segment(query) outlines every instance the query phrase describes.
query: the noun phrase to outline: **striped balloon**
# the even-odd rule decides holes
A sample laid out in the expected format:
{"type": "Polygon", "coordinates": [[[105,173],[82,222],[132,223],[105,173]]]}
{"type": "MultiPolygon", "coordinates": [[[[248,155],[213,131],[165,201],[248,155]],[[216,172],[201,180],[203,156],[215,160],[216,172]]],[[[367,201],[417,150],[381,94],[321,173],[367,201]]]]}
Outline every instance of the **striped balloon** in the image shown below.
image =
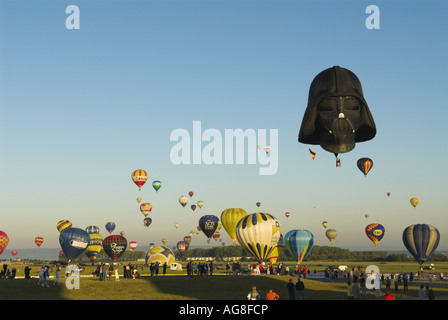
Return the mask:
{"type": "Polygon", "coordinates": [[[374,223],[375,224],[370,224],[366,226],[365,231],[365,232],[367,236],[374,244],[374,245],[376,249],[379,242],[384,237],[385,233],[385,229],[383,225],[374,223]]]}
{"type": "Polygon", "coordinates": [[[89,235],[90,236],[90,240],[88,246],[84,252],[89,259],[93,262],[96,260],[103,247],[102,245],[103,239],[101,235],[99,233],[99,227],[95,226],[90,226],[85,229],[85,230],[89,235]]]}
{"type": "Polygon", "coordinates": [[[127,239],[120,235],[110,235],[103,240],[103,248],[107,255],[115,262],[116,262],[125,251],[127,246],[127,239]]]}
{"type": "Polygon", "coordinates": [[[72,227],[72,223],[68,220],[60,220],[57,224],[56,226],[58,231],[60,232],[68,228],[70,228],[72,227]]]}
{"type": "Polygon", "coordinates": [[[131,177],[132,177],[133,182],[138,186],[139,190],[141,190],[141,188],[146,182],[148,178],[148,174],[145,170],[139,169],[138,169],[133,172],[131,177]]]}
{"type": "Polygon", "coordinates": [[[284,238],[285,240],[285,245],[294,257],[299,265],[307,256],[311,251],[313,247],[314,243],[314,236],[310,231],[306,230],[296,229],[297,230],[292,230],[287,233],[284,238]]]}
{"type": "Polygon", "coordinates": [[[429,258],[436,249],[439,243],[440,239],[440,234],[438,230],[434,227],[430,225],[424,224],[415,224],[410,226],[405,229],[402,236],[404,245],[410,253],[415,259],[421,265],[429,258]]]}
{"type": "Polygon", "coordinates": [[[34,241],[38,247],[40,247],[44,241],[43,237],[36,237],[34,240],[34,241]]]}
{"type": "Polygon", "coordinates": [[[278,243],[281,235],[281,227],[279,221],[273,216],[267,213],[258,212],[246,216],[238,222],[235,229],[237,238],[240,244],[246,247],[247,250],[260,262],[266,259],[278,243]]]}
{"type": "Polygon", "coordinates": [[[9,238],[7,234],[4,232],[0,230],[0,256],[6,248],[9,242],[9,238]]]}
{"type": "Polygon", "coordinates": [[[357,161],[357,165],[358,167],[365,176],[366,176],[373,166],[373,161],[369,158],[362,158],[357,161]]]}

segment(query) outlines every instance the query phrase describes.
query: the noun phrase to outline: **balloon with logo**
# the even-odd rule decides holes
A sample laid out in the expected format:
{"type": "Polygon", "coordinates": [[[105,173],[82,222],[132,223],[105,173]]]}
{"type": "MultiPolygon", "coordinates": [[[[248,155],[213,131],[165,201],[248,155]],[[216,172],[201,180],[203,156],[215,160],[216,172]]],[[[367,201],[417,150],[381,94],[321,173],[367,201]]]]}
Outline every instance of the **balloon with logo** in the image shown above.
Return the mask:
{"type": "Polygon", "coordinates": [[[135,241],[131,241],[130,240],[129,245],[131,251],[134,251],[137,246],[137,242],[135,241]]]}
{"type": "Polygon", "coordinates": [[[9,242],[9,238],[7,234],[5,232],[0,230],[0,256],[6,248],[9,242]]]}
{"type": "Polygon", "coordinates": [[[187,251],[189,247],[189,243],[185,241],[179,241],[177,244],[177,248],[181,254],[182,253],[183,253],[187,251]]]}
{"type": "Polygon", "coordinates": [[[153,181],[152,185],[156,192],[159,192],[157,191],[161,188],[162,184],[161,181],[157,180],[153,181]]]}
{"type": "Polygon", "coordinates": [[[236,230],[235,229],[238,222],[243,218],[248,215],[246,211],[244,209],[238,208],[229,208],[224,210],[221,214],[221,219],[220,219],[224,228],[234,242],[235,246],[237,242],[236,230]]]}
{"type": "Polygon", "coordinates": [[[375,223],[366,226],[365,231],[365,232],[367,236],[374,244],[374,245],[376,249],[379,242],[383,238],[385,233],[385,229],[383,225],[375,223]]]}
{"type": "Polygon", "coordinates": [[[179,197],[179,202],[184,208],[188,202],[188,197],[184,195],[183,195],[179,197]]]}
{"type": "Polygon", "coordinates": [[[71,228],[72,227],[72,223],[68,220],[60,220],[57,224],[56,226],[58,231],[60,232],[67,228],[71,228]]]}
{"type": "Polygon", "coordinates": [[[337,236],[337,231],[334,229],[328,229],[326,232],[326,236],[329,240],[332,245],[334,240],[337,236]]]}
{"type": "Polygon", "coordinates": [[[373,161],[369,158],[361,158],[357,161],[357,165],[358,167],[365,176],[365,178],[373,166],[373,161]]]}
{"type": "Polygon", "coordinates": [[[415,225],[408,226],[403,232],[402,236],[403,242],[406,248],[416,261],[421,265],[430,257],[437,248],[440,240],[440,234],[438,230],[434,227],[430,225],[426,224],[413,224],[415,225]]]}
{"type": "Polygon", "coordinates": [[[44,241],[44,238],[42,237],[35,237],[34,241],[37,246],[40,247],[44,241]]]}
{"type": "Polygon", "coordinates": [[[147,202],[140,205],[140,210],[143,215],[146,216],[152,211],[152,205],[149,203],[147,202]]]}
{"type": "Polygon", "coordinates": [[[149,227],[151,225],[152,221],[153,220],[149,217],[145,217],[147,218],[144,218],[143,223],[144,221],[144,226],[147,227],[149,227]]]}
{"type": "Polygon", "coordinates": [[[410,199],[410,201],[411,205],[415,208],[418,204],[419,203],[419,199],[414,197],[410,199]]]}
{"type": "Polygon", "coordinates": [[[115,262],[117,262],[120,257],[125,251],[127,247],[127,239],[120,235],[110,235],[103,240],[103,248],[107,255],[115,262]]]}
{"type": "Polygon", "coordinates": [[[114,230],[116,226],[114,222],[108,222],[105,226],[106,230],[111,234],[114,230]]]}
{"type": "Polygon", "coordinates": [[[103,239],[99,232],[99,228],[96,226],[90,226],[85,229],[85,231],[89,234],[90,238],[89,244],[84,252],[89,259],[92,263],[96,260],[99,254],[102,249],[102,243],[103,239]]]}
{"type": "Polygon", "coordinates": [[[285,241],[285,245],[293,256],[294,256],[299,266],[308,255],[311,251],[314,245],[314,236],[310,231],[301,229],[296,229],[288,232],[284,237],[285,241]]]}
{"type": "Polygon", "coordinates": [[[145,184],[148,178],[148,174],[145,170],[141,169],[138,169],[134,171],[131,176],[134,183],[138,186],[139,190],[140,191],[141,191],[141,187],[145,184]]]}
{"type": "Polygon", "coordinates": [[[69,262],[77,257],[84,252],[87,248],[90,242],[90,236],[84,229],[76,228],[72,227],[64,230],[60,233],[59,237],[59,241],[61,248],[69,262]]]}
{"type": "Polygon", "coordinates": [[[197,202],[198,207],[201,208],[203,207],[204,203],[204,201],[200,200],[197,202]]]}
{"type": "Polygon", "coordinates": [[[273,216],[267,213],[258,212],[248,215],[240,220],[237,224],[236,229],[236,235],[239,243],[247,249],[260,263],[268,257],[270,253],[277,245],[281,235],[281,227],[279,221],[273,216]]]}
{"type": "Polygon", "coordinates": [[[200,218],[199,222],[199,226],[202,232],[210,239],[214,233],[217,229],[219,224],[219,218],[213,215],[205,215],[200,218]]]}
{"type": "Polygon", "coordinates": [[[286,212],[285,215],[288,219],[290,215],[290,212],[286,212]]]}

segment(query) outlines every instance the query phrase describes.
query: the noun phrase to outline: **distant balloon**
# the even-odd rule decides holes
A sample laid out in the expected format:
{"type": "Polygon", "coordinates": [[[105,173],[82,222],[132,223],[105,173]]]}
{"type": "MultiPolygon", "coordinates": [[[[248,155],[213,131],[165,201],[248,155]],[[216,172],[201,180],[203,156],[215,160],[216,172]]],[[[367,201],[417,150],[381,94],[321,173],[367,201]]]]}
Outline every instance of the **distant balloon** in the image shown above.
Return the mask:
{"type": "Polygon", "coordinates": [[[271,147],[269,146],[265,146],[264,151],[265,149],[266,154],[270,154],[269,153],[271,149],[271,147]]]}
{"type": "Polygon", "coordinates": [[[198,208],[202,208],[204,204],[204,201],[201,200],[197,202],[197,205],[200,207],[198,208]]]}
{"type": "Polygon", "coordinates": [[[110,235],[103,240],[103,248],[107,255],[115,262],[117,262],[120,257],[125,251],[127,247],[127,239],[120,235],[110,235]]]}
{"type": "Polygon", "coordinates": [[[437,248],[440,240],[440,234],[438,230],[434,227],[430,225],[424,224],[415,224],[406,228],[403,233],[403,242],[410,254],[414,257],[417,262],[421,265],[430,257],[437,248]]]}
{"type": "Polygon", "coordinates": [[[148,175],[146,171],[141,169],[138,169],[133,172],[131,176],[134,183],[138,186],[139,190],[140,191],[141,191],[141,187],[145,184],[148,178],[148,175]]]}
{"type": "Polygon", "coordinates": [[[237,224],[236,229],[236,235],[239,243],[247,249],[260,263],[268,257],[270,253],[277,245],[281,234],[281,226],[277,219],[273,216],[267,213],[263,213],[259,212],[248,215],[240,220],[237,224]]]}
{"type": "Polygon", "coordinates": [[[216,231],[215,232],[212,236],[212,237],[214,240],[218,240],[220,237],[220,233],[218,230],[216,231]]]}
{"type": "Polygon", "coordinates": [[[366,219],[369,218],[369,214],[365,214],[364,216],[366,219]]]}
{"type": "Polygon", "coordinates": [[[236,245],[238,239],[237,238],[235,229],[238,222],[247,215],[247,213],[244,209],[238,208],[229,208],[224,210],[221,214],[221,219],[220,219],[224,227],[224,228],[234,242],[234,245],[236,245]]]}
{"type": "Polygon", "coordinates": [[[389,197],[391,194],[392,193],[388,192],[385,194],[389,197]]]}
{"type": "Polygon", "coordinates": [[[153,220],[149,217],[147,217],[143,219],[144,225],[144,226],[149,227],[151,225],[152,221],[153,220]]]}
{"type": "Polygon", "coordinates": [[[315,152],[310,149],[309,150],[310,154],[313,160],[315,159],[316,152],[315,152]]]}
{"type": "Polygon", "coordinates": [[[17,250],[13,250],[12,249],[11,254],[14,258],[17,254],[18,253],[17,250]]]}
{"type": "Polygon", "coordinates": [[[370,224],[365,228],[365,232],[368,238],[374,243],[376,249],[379,242],[384,237],[385,231],[385,227],[380,224],[375,224],[370,224]]]}
{"type": "Polygon", "coordinates": [[[182,196],[180,196],[179,198],[179,202],[184,208],[185,206],[188,202],[188,197],[184,195],[182,196]]]}
{"type": "Polygon", "coordinates": [[[67,228],[71,228],[72,227],[72,223],[70,221],[66,220],[60,220],[57,224],[56,226],[59,232],[60,232],[65,229],[67,228]]]}
{"type": "Polygon", "coordinates": [[[184,241],[188,243],[189,244],[191,242],[192,238],[191,236],[185,236],[184,239],[184,241]]]}
{"type": "Polygon", "coordinates": [[[167,242],[167,238],[163,238],[162,241],[163,244],[166,244],[167,242]]]}
{"type": "Polygon", "coordinates": [[[63,230],[59,236],[59,242],[62,249],[65,255],[69,262],[77,257],[85,251],[88,246],[90,242],[90,236],[85,230],[78,228],[72,228],[74,227],[63,230]]]}
{"type": "Polygon", "coordinates": [[[176,229],[177,228],[179,227],[179,223],[175,223],[174,225],[176,229]]]}
{"type": "Polygon", "coordinates": [[[125,232],[124,231],[120,231],[120,235],[123,236],[125,235],[125,232]]]}
{"type": "Polygon", "coordinates": [[[288,219],[290,215],[290,213],[288,212],[286,212],[285,215],[288,219]]]}
{"type": "Polygon", "coordinates": [[[311,251],[313,247],[314,243],[314,237],[312,233],[308,230],[304,230],[296,229],[297,230],[292,230],[287,233],[284,238],[285,240],[285,245],[293,256],[294,256],[298,264],[301,264],[303,261],[311,251]]]}
{"type": "Polygon", "coordinates": [[[41,246],[44,241],[44,238],[42,237],[36,237],[34,240],[35,244],[39,247],[41,246]]]}
{"type": "Polygon", "coordinates": [[[196,205],[193,204],[192,206],[191,204],[191,208],[194,212],[196,208],[196,205]]]}
{"type": "Polygon", "coordinates": [[[205,215],[200,218],[199,222],[199,226],[201,230],[207,237],[207,238],[211,238],[213,234],[218,228],[219,222],[219,218],[213,215],[205,215]]]}
{"type": "Polygon", "coordinates": [[[140,210],[143,215],[146,216],[152,211],[152,205],[149,203],[147,202],[140,205],[140,210]]]}
{"type": "Polygon", "coordinates": [[[194,194],[194,192],[193,191],[189,191],[189,195],[191,198],[194,194]]]}
{"type": "Polygon", "coordinates": [[[152,185],[153,187],[156,191],[157,193],[160,188],[161,188],[162,184],[161,181],[157,180],[155,181],[153,181],[152,185]]]}
{"type": "Polygon", "coordinates": [[[415,198],[411,198],[410,201],[411,205],[415,208],[418,204],[419,203],[419,199],[414,197],[415,198]]]}
{"type": "Polygon", "coordinates": [[[129,245],[131,251],[134,251],[137,246],[137,242],[135,241],[131,241],[130,240],[129,245]]]}
{"type": "Polygon", "coordinates": [[[323,221],[322,224],[322,225],[325,229],[326,227],[327,229],[328,223],[327,221],[323,221]]]}
{"type": "Polygon", "coordinates": [[[367,175],[373,166],[373,162],[371,159],[367,158],[362,158],[357,161],[357,165],[358,167],[365,176],[367,176],[367,175]]]}
{"type": "Polygon", "coordinates": [[[108,222],[105,226],[106,230],[111,234],[114,230],[116,226],[114,222],[108,222]]]}
{"type": "Polygon", "coordinates": [[[142,199],[139,197],[136,199],[138,203],[140,203],[142,199]]]}
{"type": "Polygon", "coordinates": [[[261,203],[262,202],[258,202],[256,203],[257,207],[260,207],[261,203]]]}
{"type": "Polygon", "coordinates": [[[334,240],[337,236],[337,231],[334,229],[329,229],[326,231],[326,235],[329,240],[332,245],[334,240]]]}
{"type": "Polygon", "coordinates": [[[184,241],[179,241],[177,244],[177,248],[179,251],[179,252],[183,253],[187,251],[189,247],[189,246],[188,242],[184,241]]]}
{"type": "Polygon", "coordinates": [[[3,231],[0,231],[0,256],[6,248],[9,242],[9,238],[7,234],[3,231]]]}

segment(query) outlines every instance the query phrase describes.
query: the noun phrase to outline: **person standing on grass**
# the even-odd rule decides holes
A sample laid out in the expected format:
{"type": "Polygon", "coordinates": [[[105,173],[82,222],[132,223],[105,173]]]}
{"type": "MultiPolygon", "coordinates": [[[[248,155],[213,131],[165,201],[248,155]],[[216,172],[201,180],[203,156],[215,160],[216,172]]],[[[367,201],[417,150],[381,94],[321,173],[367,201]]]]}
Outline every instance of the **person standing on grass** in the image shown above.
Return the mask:
{"type": "Polygon", "coordinates": [[[272,291],[274,290],[270,289],[269,288],[269,292],[266,295],[266,300],[279,300],[279,295],[276,293],[272,291]]]}
{"type": "Polygon", "coordinates": [[[166,261],[163,265],[163,275],[167,274],[166,273],[167,266],[167,262],[166,261]]]}
{"type": "Polygon", "coordinates": [[[115,267],[115,280],[118,281],[119,281],[118,267],[115,267]]]}
{"type": "Polygon", "coordinates": [[[298,293],[298,299],[300,300],[304,300],[304,292],[305,288],[304,284],[299,277],[295,286],[298,293]]]}
{"type": "Polygon", "coordinates": [[[289,279],[289,281],[287,285],[289,296],[289,300],[295,300],[295,287],[293,283],[293,280],[291,279],[289,279]]]}

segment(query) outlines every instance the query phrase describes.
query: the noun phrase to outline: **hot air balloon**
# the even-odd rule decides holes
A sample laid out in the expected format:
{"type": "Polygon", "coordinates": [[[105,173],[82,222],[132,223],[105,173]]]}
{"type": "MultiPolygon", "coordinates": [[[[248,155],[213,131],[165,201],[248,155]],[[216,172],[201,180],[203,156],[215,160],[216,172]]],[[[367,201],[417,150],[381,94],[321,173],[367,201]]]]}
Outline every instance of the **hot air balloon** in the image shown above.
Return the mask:
{"type": "Polygon", "coordinates": [[[411,205],[415,208],[418,204],[419,203],[419,199],[414,197],[410,199],[410,201],[411,205]]]}
{"type": "Polygon", "coordinates": [[[266,154],[270,154],[269,153],[271,149],[270,146],[265,146],[264,151],[265,149],[266,154]]]}
{"type": "Polygon", "coordinates": [[[285,240],[285,245],[293,256],[294,256],[298,264],[301,264],[302,262],[312,250],[314,243],[314,236],[310,231],[306,230],[296,229],[297,230],[292,230],[287,233],[284,238],[285,240]]]}
{"type": "Polygon", "coordinates": [[[188,243],[189,244],[191,242],[192,238],[191,236],[185,236],[184,239],[184,241],[188,243]]]}
{"type": "Polygon", "coordinates": [[[323,221],[322,224],[322,225],[325,229],[326,227],[327,229],[328,223],[327,221],[323,221]]]}
{"type": "Polygon", "coordinates": [[[146,255],[145,259],[145,263],[148,265],[149,264],[158,262],[163,265],[165,262],[169,267],[175,260],[175,256],[173,252],[168,248],[164,246],[156,246],[149,250],[146,255]]]}
{"type": "Polygon", "coordinates": [[[60,220],[57,224],[56,226],[58,231],[60,232],[65,229],[67,228],[71,228],[72,227],[72,223],[70,221],[66,220],[60,220]]]}
{"type": "Polygon", "coordinates": [[[89,259],[92,263],[96,260],[99,254],[103,247],[102,246],[103,239],[99,232],[99,228],[96,226],[88,226],[85,231],[89,234],[90,238],[89,244],[84,252],[89,259]]]}
{"type": "Polygon", "coordinates": [[[139,190],[140,191],[141,191],[141,187],[145,184],[148,178],[148,175],[146,171],[141,169],[138,169],[133,172],[131,176],[134,183],[138,186],[139,190]]]}
{"type": "Polygon", "coordinates": [[[220,219],[224,227],[224,228],[234,242],[234,245],[236,245],[237,241],[236,233],[235,229],[237,224],[243,217],[247,216],[247,212],[244,210],[240,208],[229,208],[224,210],[221,214],[221,219],[220,219]]]}
{"type": "Polygon", "coordinates": [[[313,80],[310,85],[307,106],[302,121],[299,133],[298,142],[309,145],[319,145],[325,150],[334,154],[336,158],[336,167],[340,166],[339,154],[349,152],[354,149],[357,142],[362,142],[370,140],[374,138],[376,134],[376,127],[363,93],[362,87],[359,79],[352,71],[338,66],[334,66],[319,73],[313,80]]]}
{"type": "Polygon", "coordinates": [[[277,260],[280,253],[284,246],[284,238],[282,234],[281,234],[278,242],[276,246],[271,251],[267,257],[270,263],[275,264],[277,260]]]}
{"type": "Polygon", "coordinates": [[[40,247],[44,241],[44,238],[42,237],[36,237],[34,240],[34,241],[38,247],[40,247]]]}
{"type": "Polygon", "coordinates": [[[243,218],[237,223],[236,230],[236,235],[239,243],[245,247],[260,263],[268,257],[270,253],[275,247],[280,239],[281,231],[281,226],[277,219],[273,216],[267,213],[263,213],[259,212],[248,215],[243,218]]]}
{"type": "Polygon", "coordinates": [[[163,238],[162,241],[163,244],[166,244],[167,242],[167,238],[163,238]]]}
{"type": "Polygon", "coordinates": [[[144,203],[140,205],[140,210],[143,215],[146,216],[152,211],[152,205],[149,203],[144,203]]]}
{"type": "Polygon", "coordinates": [[[260,207],[261,203],[262,202],[258,202],[256,203],[257,207],[260,207]]]}
{"type": "Polygon", "coordinates": [[[179,241],[177,244],[177,248],[181,254],[182,253],[183,253],[187,251],[189,247],[189,246],[188,242],[184,241],[179,241]]]}
{"type": "Polygon", "coordinates": [[[337,237],[337,231],[334,229],[328,229],[325,234],[326,234],[327,238],[329,239],[331,244],[333,244],[334,239],[337,237]]]}
{"type": "Polygon", "coordinates": [[[14,258],[17,254],[18,253],[17,250],[13,250],[12,249],[11,254],[14,258]]]}
{"type": "Polygon", "coordinates": [[[149,217],[147,217],[143,219],[144,225],[144,226],[149,227],[151,225],[152,221],[153,220],[149,217]]]}
{"type": "Polygon", "coordinates": [[[179,202],[184,208],[185,206],[188,202],[188,197],[184,195],[183,195],[179,197],[179,202]]]}
{"type": "Polygon", "coordinates": [[[388,192],[385,194],[389,197],[391,194],[392,193],[388,192]]]}
{"type": "Polygon", "coordinates": [[[134,251],[134,250],[137,246],[137,242],[135,241],[130,241],[129,244],[130,250],[133,251],[134,251]]]}
{"type": "Polygon", "coordinates": [[[3,231],[0,231],[0,256],[6,248],[9,242],[9,238],[7,234],[3,231]]]}
{"type": "Polygon", "coordinates": [[[437,249],[440,239],[440,234],[438,230],[434,227],[430,225],[426,224],[415,224],[406,228],[403,232],[402,240],[405,246],[409,252],[421,266],[433,253],[437,249]]]}
{"type": "Polygon", "coordinates": [[[103,248],[107,255],[115,262],[117,262],[120,257],[125,251],[127,247],[127,239],[120,235],[110,235],[103,240],[103,248]]]}
{"type": "Polygon", "coordinates": [[[189,191],[189,195],[191,198],[194,194],[194,192],[193,191],[189,191]]]}
{"type": "Polygon", "coordinates": [[[140,203],[142,199],[139,197],[136,199],[138,203],[140,203]]]}
{"type": "Polygon", "coordinates": [[[59,236],[59,242],[62,249],[65,255],[69,262],[77,257],[85,251],[88,246],[90,242],[90,237],[88,233],[84,230],[79,228],[72,228],[74,227],[63,230],[59,236]]]}
{"type": "Polygon", "coordinates": [[[310,154],[313,160],[315,159],[316,152],[315,152],[310,149],[309,150],[310,154]]]}
{"type": "Polygon", "coordinates": [[[215,231],[215,232],[212,236],[212,237],[214,240],[218,240],[220,237],[220,232],[219,231],[215,231]]]}
{"type": "Polygon", "coordinates": [[[125,233],[124,231],[120,231],[120,235],[124,237],[125,233]]]}
{"type": "Polygon", "coordinates": [[[157,193],[160,188],[161,188],[162,184],[161,181],[157,180],[155,181],[153,181],[152,185],[153,187],[156,191],[157,193]]]}
{"type": "Polygon", "coordinates": [[[204,201],[201,200],[197,202],[197,205],[200,207],[198,208],[202,208],[204,204],[204,201]]]}
{"type": "Polygon", "coordinates": [[[383,225],[374,223],[376,224],[370,224],[366,226],[365,231],[366,234],[369,239],[374,243],[376,249],[379,242],[383,237],[385,233],[385,229],[383,225]]]}
{"type": "Polygon", "coordinates": [[[192,206],[191,204],[191,208],[194,212],[196,208],[196,205],[193,204],[192,206]]]}
{"type": "Polygon", "coordinates": [[[219,218],[213,215],[203,215],[199,220],[199,226],[201,230],[207,237],[207,238],[211,238],[213,234],[218,228],[219,222],[219,218]]]}
{"type": "Polygon", "coordinates": [[[176,229],[179,227],[179,223],[175,223],[174,225],[176,229]]]}
{"type": "Polygon", "coordinates": [[[365,214],[364,217],[367,219],[369,216],[369,214],[365,214]]]}
{"type": "Polygon", "coordinates": [[[285,215],[288,219],[290,215],[290,213],[288,212],[286,212],[285,215]]]}
{"type": "Polygon", "coordinates": [[[361,158],[357,161],[357,165],[360,170],[365,176],[365,178],[373,166],[373,162],[371,159],[367,158],[361,158]]]}
{"type": "Polygon", "coordinates": [[[105,226],[106,230],[111,234],[114,230],[116,226],[114,222],[108,222],[105,226]]]}

